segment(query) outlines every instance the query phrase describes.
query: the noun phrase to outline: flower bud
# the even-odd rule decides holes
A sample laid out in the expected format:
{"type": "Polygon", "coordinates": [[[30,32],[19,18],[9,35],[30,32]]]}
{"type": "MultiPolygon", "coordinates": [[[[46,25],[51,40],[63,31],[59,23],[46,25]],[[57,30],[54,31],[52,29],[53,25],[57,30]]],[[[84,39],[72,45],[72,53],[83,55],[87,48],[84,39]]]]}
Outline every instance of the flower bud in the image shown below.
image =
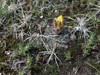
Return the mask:
{"type": "Polygon", "coordinates": [[[61,14],[58,18],[54,18],[53,23],[53,28],[56,34],[58,34],[62,31],[63,27],[63,16],[61,14]]]}

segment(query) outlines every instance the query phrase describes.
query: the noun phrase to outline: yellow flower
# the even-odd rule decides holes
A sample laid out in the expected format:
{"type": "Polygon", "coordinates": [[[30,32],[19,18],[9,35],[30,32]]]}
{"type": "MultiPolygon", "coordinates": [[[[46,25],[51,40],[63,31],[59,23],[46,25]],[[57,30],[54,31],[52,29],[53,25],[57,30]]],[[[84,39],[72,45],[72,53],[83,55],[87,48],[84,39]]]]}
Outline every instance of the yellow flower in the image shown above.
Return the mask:
{"type": "Polygon", "coordinates": [[[56,33],[57,34],[58,34],[62,31],[63,27],[63,16],[61,14],[58,18],[54,18],[53,23],[53,28],[56,33]]]}

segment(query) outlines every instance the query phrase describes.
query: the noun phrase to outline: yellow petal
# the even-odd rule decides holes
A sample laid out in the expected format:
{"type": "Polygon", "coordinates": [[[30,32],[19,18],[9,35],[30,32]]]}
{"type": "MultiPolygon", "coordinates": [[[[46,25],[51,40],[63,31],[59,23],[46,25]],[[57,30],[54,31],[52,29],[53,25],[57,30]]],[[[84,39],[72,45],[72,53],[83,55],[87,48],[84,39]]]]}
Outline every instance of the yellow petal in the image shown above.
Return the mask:
{"type": "Polygon", "coordinates": [[[58,22],[59,21],[63,22],[63,16],[61,14],[58,18],[58,22]]]}

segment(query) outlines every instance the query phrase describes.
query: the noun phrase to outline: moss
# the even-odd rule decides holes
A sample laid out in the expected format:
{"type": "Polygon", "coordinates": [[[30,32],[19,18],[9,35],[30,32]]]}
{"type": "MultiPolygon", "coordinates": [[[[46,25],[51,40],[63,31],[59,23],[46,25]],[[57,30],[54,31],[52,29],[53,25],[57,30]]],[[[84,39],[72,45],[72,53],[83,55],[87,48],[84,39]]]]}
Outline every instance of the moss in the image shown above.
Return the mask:
{"type": "Polygon", "coordinates": [[[7,38],[2,38],[1,41],[2,43],[5,39],[6,42],[7,38]]]}
{"type": "Polygon", "coordinates": [[[4,53],[1,54],[0,52],[0,62],[4,62],[7,58],[8,57],[4,56],[4,53]]]}
{"type": "Polygon", "coordinates": [[[17,46],[17,42],[14,40],[13,40],[9,42],[9,46],[12,47],[17,46]]]}
{"type": "Polygon", "coordinates": [[[36,64],[34,64],[33,69],[35,73],[40,73],[41,71],[40,67],[36,64]]]}
{"type": "Polygon", "coordinates": [[[100,68],[99,64],[95,64],[95,62],[91,62],[91,65],[97,69],[91,68],[91,72],[94,73],[98,71],[96,69],[100,70],[100,68]]]}

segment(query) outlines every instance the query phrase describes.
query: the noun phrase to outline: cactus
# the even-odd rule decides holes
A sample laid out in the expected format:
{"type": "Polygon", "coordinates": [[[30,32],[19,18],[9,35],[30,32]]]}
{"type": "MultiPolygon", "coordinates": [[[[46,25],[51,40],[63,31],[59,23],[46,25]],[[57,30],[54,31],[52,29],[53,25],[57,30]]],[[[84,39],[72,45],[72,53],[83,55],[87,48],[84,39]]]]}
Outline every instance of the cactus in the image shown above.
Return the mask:
{"type": "Polygon", "coordinates": [[[63,27],[63,16],[61,14],[58,18],[54,18],[53,23],[53,28],[56,34],[58,34],[62,31],[63,27]]]}

